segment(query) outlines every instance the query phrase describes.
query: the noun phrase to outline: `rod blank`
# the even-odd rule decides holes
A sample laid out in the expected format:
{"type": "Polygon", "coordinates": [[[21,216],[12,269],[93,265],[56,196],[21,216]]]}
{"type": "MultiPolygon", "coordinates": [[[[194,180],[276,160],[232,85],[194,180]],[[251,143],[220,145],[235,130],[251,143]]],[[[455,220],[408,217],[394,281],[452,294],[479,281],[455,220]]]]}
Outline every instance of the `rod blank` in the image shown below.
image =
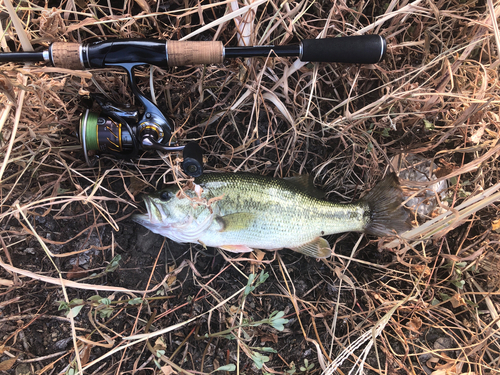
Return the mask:
{"type": "Polygon", "coordinates": [[[35,62],[44,61],[44,55],[43,57],[44,52],[7,52],[5,53],[0,53],[0,63],[15,62],[35,62]]]}

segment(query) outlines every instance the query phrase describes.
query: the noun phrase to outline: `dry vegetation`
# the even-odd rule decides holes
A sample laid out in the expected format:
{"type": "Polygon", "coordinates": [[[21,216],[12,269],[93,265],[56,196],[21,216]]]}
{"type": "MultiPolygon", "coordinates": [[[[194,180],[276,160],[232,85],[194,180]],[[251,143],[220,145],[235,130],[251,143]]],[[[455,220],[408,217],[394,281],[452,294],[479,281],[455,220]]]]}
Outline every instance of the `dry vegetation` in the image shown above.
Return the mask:
{"type": "Polygon", "coordinates": [[[219,40],[230,47],[246,41],[257,45],[293,43],[305,38],[378,33],[389,41],[386,59],[377,65],[306,64],[291,58],[232,60],[220,65],[140,71],[139,84],[176,123],[176,138],[197,140],[205,151],[207,171],[245,171],[282,177],[310,172],[333,200],[355,199],[391,169],[399,172],[409,160],[433,161],[435,181],[404,181],[409,196],[420,196],[439,180],[447,182],[447,190],[430,194],[427,201],[438,200],[435,210],[414,219],[415,229],[381,249],[382,242],[352,233],[329,238],[337,255],[321,262],[286,251],[254,255],[257,259],[194,246],[178,246],[135,226],[128,218],[140,205],[139,195],[180,174],[178,155],[147,154],[134,162],[103,157],[93,169],[85,165],[74,130],[83,107],[78,95],[102,90],[122,104],[135,102],[122,71],[64,71],[45,66],[8,63],[0,65],[0,373],[36,374],[209,373],[220,367],[240,373],[358,373],[451,375],[500,373],[500,255],[499,168],[500,90],[498,67],[500,2],[492,0],[340,1],[256,1],[242,17],[230,12],[244,8],[244,2],[189,1],[18,2],[15,19],[8,0],[0,4],[1,50],[44,49],[53,41],[89,42],[107,38],[145,37],[166,39],[219,40]],[[238,30],[248,30],[250,37],[239,41],[238,30]]]}

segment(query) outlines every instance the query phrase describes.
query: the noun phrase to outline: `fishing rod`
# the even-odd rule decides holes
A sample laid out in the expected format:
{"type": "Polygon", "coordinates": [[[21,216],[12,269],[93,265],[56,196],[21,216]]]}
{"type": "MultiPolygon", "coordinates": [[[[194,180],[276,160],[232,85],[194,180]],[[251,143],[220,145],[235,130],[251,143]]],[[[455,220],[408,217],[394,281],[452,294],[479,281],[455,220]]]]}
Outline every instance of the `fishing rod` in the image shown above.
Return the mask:
{"type": "Polygon", "coordinates": [[[112,154],[118,157],[135,158],[140,151],[155,150],[166,152],[183,151],[183,169],[186,174],[198,178],[203,172],[202,151],[197,143],[191,142],[185,145],[179,145],[172,139],[173,125],[170,119],[149,99],[143,95],[136,85],[134,68],[143,65],[154,65],[162,68],[202,64],[220,64],[226,59],[235,58],[268,57],[298,57],[301,61],[367,64],[379,63],[383,58],[386,50],[386,40],[378,35],[358,36],[317,39],[307,39],[296,45],[272,46],[226,47],[219,41],[170,41],[147,39],[124,39],[96,42],[87,44],[56,42],[51,44],[48,49],[37,52],[10,52],[0,53],[0,63],[11,62],[44,62],[55,67],[74,70],[118,67],[124,69],[127,73],[132,91],[141,104],[143,108],[129,106],[124,107],[112,102],[97,94],[91,95],[101,108],[101,112],[94,112],[88,109],[81,116],[78,134],[86,161],[90,166],[89,151],[112,154]]]}

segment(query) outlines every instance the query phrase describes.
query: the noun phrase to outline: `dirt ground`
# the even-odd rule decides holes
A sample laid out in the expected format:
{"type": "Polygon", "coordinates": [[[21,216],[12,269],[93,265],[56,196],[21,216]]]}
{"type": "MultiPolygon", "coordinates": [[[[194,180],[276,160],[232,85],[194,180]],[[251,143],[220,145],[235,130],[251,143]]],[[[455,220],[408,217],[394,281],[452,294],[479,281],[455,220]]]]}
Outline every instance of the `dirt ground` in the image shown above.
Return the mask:
{"type": "Polygon", "coordinates": [[[228,59],[222,64],[137,69],[137,84],[146,96],[153,94],[159,107],[175,123],[175,135],[181,144],[196,140],[203,150],[206,173],[245,171],[279,178],[308,173],[331,201],[351,202],[362,196],[389,171],[398,172],[407,198],[420,199],[420,207],[412,206],[414,228],[395,242],[351,232],[327,237],[335,255],[319,261],[288,250],[236,254],[198,245],[178,244],[148,231],[130,219],[131,214],[145,210],[140,196],[154,191],[175,178],[183,178],[180,154],[144,153],[134,160],[103,155],[93,167],[87,165],[75,130],[89,94],[104,93],[118,103],[138,104],[121,69],[63,70],[42,64],[0,63],[0,374],[205,374],[216,372],[247,374],[384,374],[469,375],[500,374],[500,280],[499,139],[500,129],[498,65],[500,3],[492,1],[375,1],[229,2],[167,1],[31,2],[13,3],[18,11],[11,11],[6,0],[0,3],[1,51],[27,49],[22,37],[39,52],[55,41],[84,42],[122,38],[221,40],[225,46],[237,46],[243,29],[250,33],[250,45],[286,45],[310,38],[379,33],[388,43],[386,58],[377,64],[302,63],[295,58],[228,59]],[[253,11],[234,14],[250,3],[253,11]]]}

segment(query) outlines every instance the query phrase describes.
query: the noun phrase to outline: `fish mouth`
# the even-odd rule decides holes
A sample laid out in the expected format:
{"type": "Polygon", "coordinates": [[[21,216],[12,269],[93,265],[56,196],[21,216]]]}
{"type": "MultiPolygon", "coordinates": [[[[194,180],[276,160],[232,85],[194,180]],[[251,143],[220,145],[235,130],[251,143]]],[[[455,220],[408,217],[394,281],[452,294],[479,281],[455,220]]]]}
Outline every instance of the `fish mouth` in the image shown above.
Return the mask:
{"type": "Polygon", "coordinates": [[[141,214],[135,214],[130,218],[135,222],[145,226],[161,224],[167,216],[164,211],[153,202],[150,198],[146,196],[143,199],[146,207],[147,213],[141,214]]]}
{"type": "Polygon", "coordinates": [[[131,216],[131,220],[139,224],[143,225],[147,223],[148,224],[150,223],[150,219],[149,221],[150,215],[146,213],[147,214],[135,214],[131,216]]]}

